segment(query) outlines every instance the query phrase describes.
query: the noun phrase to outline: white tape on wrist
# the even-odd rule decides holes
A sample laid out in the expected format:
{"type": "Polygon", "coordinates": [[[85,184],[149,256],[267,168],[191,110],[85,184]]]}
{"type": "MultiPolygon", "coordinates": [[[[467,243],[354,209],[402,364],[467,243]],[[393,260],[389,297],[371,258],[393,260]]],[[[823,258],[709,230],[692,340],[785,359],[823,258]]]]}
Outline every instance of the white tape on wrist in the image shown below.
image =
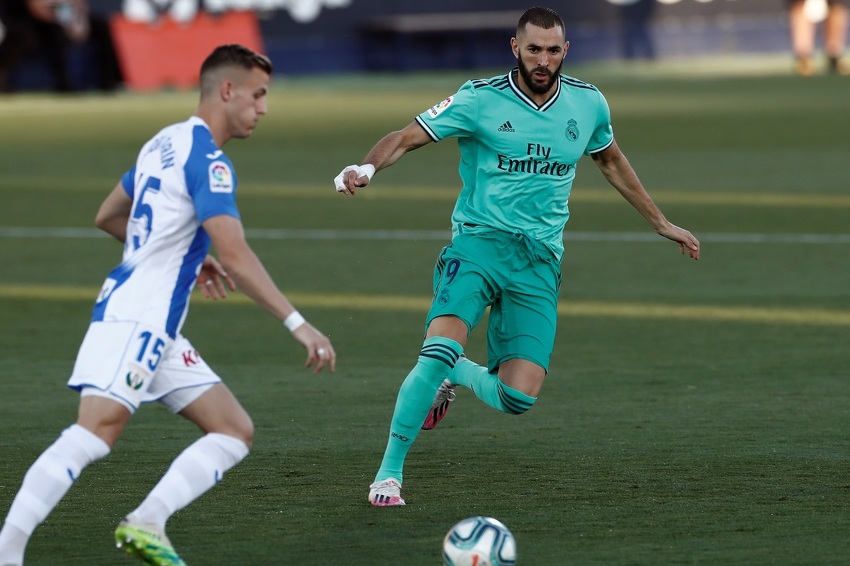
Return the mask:
{"type": "Polygon", "coordinates": [[[298,328],[303,325],[306,321],[304,317],[297,311],[294,311],[283,320],[283,324],[290,332],[294,332],[298,328]]]}
{"type": "Polygon", "coordinates": [[[334,184],[337,191],[340,192],[347,190],[343,180],[347,173],[352,171],[356,172],[358,178],[365,176],[370,181],[376,171],[375,165],[369,164],[365,164],[363,165],[352,165],[345,167],[342,171],[334,180],[334,184]]]}

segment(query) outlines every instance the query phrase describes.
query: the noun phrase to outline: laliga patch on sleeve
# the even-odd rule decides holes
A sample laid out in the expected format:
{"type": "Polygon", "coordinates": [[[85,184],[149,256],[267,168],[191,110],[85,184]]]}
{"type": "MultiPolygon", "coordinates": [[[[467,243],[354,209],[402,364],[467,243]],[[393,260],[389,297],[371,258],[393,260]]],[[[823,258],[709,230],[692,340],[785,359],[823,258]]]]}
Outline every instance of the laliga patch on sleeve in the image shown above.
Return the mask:
{"type": "Polygon", "coordinates": [[[222,161],[215,161],[209,165],[209,181],[210,191],[214,193],[232,193],[234,189],[233,175],[229,165],[222,161]]]}
{"type": "Polygon", "coordinates": [[[449,97],[444,100],[429,109],[428,113],[431,118],[435,118],[447,108],[450,106],[453,101],[453,97],[449,97]]]}

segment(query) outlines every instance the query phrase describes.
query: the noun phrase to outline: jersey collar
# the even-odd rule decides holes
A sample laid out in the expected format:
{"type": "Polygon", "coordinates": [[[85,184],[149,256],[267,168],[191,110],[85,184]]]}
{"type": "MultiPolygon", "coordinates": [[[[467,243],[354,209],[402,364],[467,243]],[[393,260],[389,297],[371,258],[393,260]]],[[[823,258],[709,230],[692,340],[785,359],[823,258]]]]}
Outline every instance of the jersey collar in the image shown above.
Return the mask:
{"type": "Polygon", "coordinates": [[[210,130],[209,126],[203,119],[196,115],[192,115],[187,121],[195,126],[199,125],[202,126],[208,130],[210,130]]]}
{"type": "Polygon", "coordinates": [[[560,95],[561,87],[560,76],[556,82],[556,89],[549,99],[541,105],[539,105],[521,90],[517,83],[518,68],[514,68],[509,72],[507,76],[510,87],[516,96],[527,105],[541,112],[545,111],[554,104],[560,95]]]}

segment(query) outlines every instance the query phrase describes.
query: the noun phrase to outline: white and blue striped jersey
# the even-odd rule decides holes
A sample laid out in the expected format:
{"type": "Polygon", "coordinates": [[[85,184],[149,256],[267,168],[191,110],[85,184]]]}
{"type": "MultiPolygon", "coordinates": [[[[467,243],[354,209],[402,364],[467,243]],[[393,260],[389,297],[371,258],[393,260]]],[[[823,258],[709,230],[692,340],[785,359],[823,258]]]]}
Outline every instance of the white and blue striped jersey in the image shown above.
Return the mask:
{"type": "Polygon", "coordinates": [[[198,117],[194,116],[186,121],[165,127],[142,147],[134,167],[122,176],[122,186],[133,201],[121,263],[109,273],[93,308],[92,321],[132,321],[163,329],[172,339],[179,333],[187,314],[190,294],[210,246],[210,239],[200,224],[209,218],[224,214],[239,218],[235,197],[237,183],[232,163],[215,144],[208,126],[198,117]]]}

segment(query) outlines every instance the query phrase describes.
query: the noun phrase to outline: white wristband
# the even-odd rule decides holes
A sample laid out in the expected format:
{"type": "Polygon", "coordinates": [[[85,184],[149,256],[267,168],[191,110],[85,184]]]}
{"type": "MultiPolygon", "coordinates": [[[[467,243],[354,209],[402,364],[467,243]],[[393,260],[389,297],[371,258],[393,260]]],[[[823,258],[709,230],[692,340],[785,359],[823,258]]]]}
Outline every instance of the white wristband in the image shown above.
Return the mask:
{"type": "Polygon", "coordinates": [[[374,175],[376,171],[376,169],[374,165],[370,164],[365,164],[360,166],[362,170],[366,175],[369,180],[371,180],[374,175]]]}
{"type": "Polygon", "coordinates": [[[304,317],[297,311],[294,311],[283,320],[283,324],[290,332],[294,332],[298,328],[303,325],[306,321],[304,317]]]}
{"type": "Polygon", "coordinates": [[[359,177],[366,176],[368,180],[371,180],[376,171],[375,165],[370,164],[365,164],[361,166],[355,165],[347,166],[334,180],[335,187],[338,192],[342,192],[346,190],[343,179],[346,174],[351,171],[355,171],[358,179],[359,177]]]}

